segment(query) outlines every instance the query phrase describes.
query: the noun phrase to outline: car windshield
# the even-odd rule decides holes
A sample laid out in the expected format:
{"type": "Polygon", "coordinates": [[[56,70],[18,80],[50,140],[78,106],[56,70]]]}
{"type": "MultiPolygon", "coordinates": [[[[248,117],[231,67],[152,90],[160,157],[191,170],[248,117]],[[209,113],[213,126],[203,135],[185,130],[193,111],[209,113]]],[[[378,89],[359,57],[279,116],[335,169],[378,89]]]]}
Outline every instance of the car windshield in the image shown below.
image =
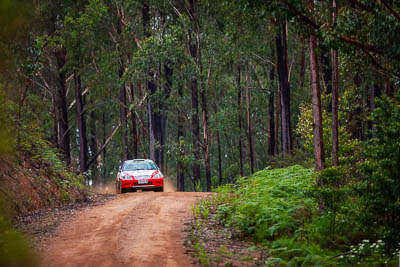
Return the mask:
{"type": "Polygon", "coordinates": [[[140,162],[126,163],[123,168],[123,171],[128,171],[145,170],[156,170],[157,168],[153,162],[143,161],[144,162],[140,162]]]}

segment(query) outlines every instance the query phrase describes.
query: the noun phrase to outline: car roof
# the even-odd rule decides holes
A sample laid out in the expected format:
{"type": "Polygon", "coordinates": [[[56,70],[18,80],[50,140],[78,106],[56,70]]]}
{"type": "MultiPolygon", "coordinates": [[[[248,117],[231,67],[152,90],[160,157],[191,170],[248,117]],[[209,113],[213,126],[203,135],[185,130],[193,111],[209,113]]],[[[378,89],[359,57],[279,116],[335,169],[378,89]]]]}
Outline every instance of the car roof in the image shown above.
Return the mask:
{"type": "Polygon", "coordinates": [[[127,160],[123,162],[125,163],[129,163],[140,162],[144,162],[142,161],[147,162],[154,162],[150,159],[134,159],[132,160],[127,160]]]}

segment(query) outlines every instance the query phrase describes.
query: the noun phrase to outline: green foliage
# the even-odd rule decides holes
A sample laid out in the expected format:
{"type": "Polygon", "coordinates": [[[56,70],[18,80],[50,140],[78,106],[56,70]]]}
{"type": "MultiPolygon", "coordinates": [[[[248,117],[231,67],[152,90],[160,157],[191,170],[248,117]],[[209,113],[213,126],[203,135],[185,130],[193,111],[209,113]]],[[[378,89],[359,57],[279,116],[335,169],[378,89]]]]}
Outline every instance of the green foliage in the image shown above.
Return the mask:
{"type": "MultiPolygon", "coordinates": [[[[10,135],[12,133],[15,137],[12,142],[9,142],[9,146],[14,145],[10,148],[14,151],[13,155],[18,161],[22,158],[43,169],[42,175],[48,176],[54,183],[58,187],[53,190],[60,190],[61,195],[63,202],[69,202],[75,200],[71,194],[73,192],[84,192],[83,177],[72,173],[66,168],[65,163],[61,160],[61,156],[53,144],[45,139],[45,133],[41,126],[40,118],[45,117],[40,112],[36,113],[33,111],[39,108],[41,101],[33,95],[28,97],[30,101],[30,107],[21,107],[12,101],[8,101],[5,112],[8,116],[8,123],[7,134],[10,135]]],[[[9,138],[4,140],[11,140],[9,138]]]]}
{"type": "Polygon", "coordinates": [[[195,192],[202,192],[203,190],[201,183],[201,182],[202,181],[199,180],[195,181],[195,186],[194,188],[195,192]]]}
{"type": "Polygon", "coordinates": [[[310,192],[310,196],[313,196],[315,200],[320,202],[320,206],[324,208],[323,215],[314,217],[313,224],[303,230],[307,232],[307,237],[318,243],[325,248],[344,248],[354,240],[358,240],[364,236],[360,233],[362,228],[359,223],[359,219],[358,215],[361,211],[358,199],[354,198],[354,190],[353,185],[355,181],[352,170],[343,166],[338,167],[329,167],[315,174],[318,180],[321,182],[322,186],[314,185],[310,192]]]}
{"type": "Polygon", "coordinates": [[[353,265],[372,266],[394,266],[398,264],[398,258],[400,254],[399,248],[393,254],[394,258],[390,259],[386,257],[385,248],[385,243],[381,240],[376,240],[378,241],[373,243],[366,239],[356,245],[352,246],[350,251],[344,255],[339,255],[340,262],[345,265],[353,265]],[[368,257],[364,256],[367,255],[368,257]]]}
{"type": "Polygon", "coordinates": [[[3,204],[0,198],[0,208],[2,212],[0,214],[0,266],[25,266],[29,267],[38,265],[38,260],[36,255],[32,251],[28,242],[25,237],[11,226],[11,222],[5,215],[3,211],[3,204]]]}
{"type": "Polygon", "coordinates": [[[321,172],[314,174],[312,169],[308,169],[298,166],[293,166],[283,169],[267,169],[260,171],[249,177],[239,179],[236,185],[227,185],[220,187],[210,206],[214,213],[216,220],[221,224],[232,229],[236,237],[249,238],[260,245],[268,247],[268,253],[271,255],[266,262],[267,266],[347,266],[351,264],[359,264],[366,266],[395,262],[396,254],[388,255],[382,240],[378,240],[381,233],[377,224],[370,225],[374,229],[368,229],[362,219],[365,214],[365,209],[361,199],[355,194],[354,187],[357,183],[353,176],[352,170],[345,166],[328,168],[321,172]],[[322,180],[324,186],[315,186],[315,177],[322,180]],[[318,201],[324,208],[322,213],[318,211],[317,206],[318,201]],[[367,239],[372,240],[369,246],[365,245],[367,239]]]}
{"type": "MultiPolygon", "coordinates": [[[[235,183],[236,181],[240,176],[240,172],[239,165],[238,163],[233,163],[235,164],[232,164],[223,170],[222,176],[223,184],[226,184],[235,183]]],[[[244,173],[249,173],[250,169],[249,165],[248,164],[244,164],[243,169],[244,173]]]]}
{"type": "Polygon", "coordinates": [[[208,257],[206,252],[205,251],[204,247],[199,243],[201,242],[197,242],[194,246],[194,248],[196,252],[196,256],[199,260],[200,264],[205,267],[209,267],[210,266],[208,257]]]}
{"type": "Polygon", "coordinates": [[[10,46],[10,42],[25,38],[26,29],[28,29],[31,21],[30,17],[31,17],[33,8],[32,7],[33,1],[29,0],[2,0],[0,4],[0,72],[4,71],[9,67],[13,65],[13,54],[12,50],[10,46]]]}
{"type": "Polygon", "coordinates": [[[283,168],[295,165],[299,165],[305,168],[311,168],[315,165],[314,164],[311,153],[309,151],[302,149],[297,149],[293,151],[293,154],[287,155],[285,155],[279,154],[267,159],[268,165],[272,168],[283,168]]]}
{"type": "Polygon", "coordinates": [[[204,200],[195,205],[196,206],[192,206],[192,213],[196,219],[203,219],[207,220],[209,216],[210,212],[210,206],[211,204],[209,200],[204,200]]]}
{"type": "MultiPolygon", "coordinates": [[[[299,106],[300,114],[297,126],[295,131],[300,140],[300,144],[308,151],[311,153],[314,151],[313,136],[313,128],[312,123],[313,121],[311,104],[303,104],[299,106]]],[[[352,139],[348,131],[344,126],[339,126],[339,142],[340,146],[339,155],[339,159],[340,163],[347,163],[352,164],[356,162],[360,156],[360,142],[356,139],[352,139]]],[[[323,136],[325,155],[328,159],[327,163],[329,164],[329,160],[331,156],[332,146],[332,133],[331,129],[332,125],[332,121],[331,114],[325,110],[322,110],[323,128],[323,136]]],[[[343,113],[340,113],[339,120],[340,121],[343,119],[341,117],[343,113]]],[[[339,125],[346,125],[346,123],[343,123],[339,125]]],[[[326,101],[330,101],[327,98],[326,101]]]]}
{"type": "Polygon", "coordinates": [[[269,252],[274,256],[268,258],[266,262],[266,266],[335,266],[335,264],[328,262],[328,258],[323,251],[318,245],[306,243],[299,243],[292,239],[288,239],[282,238],[275,241],[270,244],[270,248],[269,252]]]}
{"type": "Polygon", "coordinates": [[[13,145],[14,147],[15,140],[11,138],[10,125],[10,121],[8,115],[8,104],[5,97],[3,90],[0,83],[0,156],[9,155],[13,150],[13,145]]]}
{"type": "Polygon", "coordinates": [[[312,199],[303,199],[307,189],[311,187],[314,181],[311,178],[312,170],[303,168],[299,166],[295,166],[285,169],[277,169],[271,170],[267,169],[258,172],[248,178],[239,178],[237,187],[231,186],[226,186],[222,187],[218,190],[221,196],[218,197],[218,202],[221,204],[216,211],[216,215],[221,224],[232,227],[240,231],[241,235],[250,237],[255,241],[260,242],[266,239],[272,239],[295,232],[301,223],[312,215],[315,204],[312,199]],[[228,203],[222,203],[221,200],[228,201],[228,203]],[[232,194],[232,198],[227,197],[232,194]]]}
{"type": "MultiPolygon", "coordinates": [[[[372,133],[372,138],[367,141],[365,145],[365,155],[366,159],[362,166],[362,172],[365,178],[358,188],[367,214],[364,218],[375,223],[369,227],[382,226],[382,234],[390,249],[392,250],[397,247],[400,240],[400,135],[400,93],[398,93],[397,99],[390,99],[385,97],[377,101],[378,107],[373,114],[371,119],[376,122],[375,127],[372,133]]],[[[368,225],[367,221],[363,222],[368,225]]]]}
{"type": "MultiPolygon", "coordinates": [[[[302,141],[301,145],[302,144],[306,150],[312,152],[313,150],[313,136],[312,115],[312,110],[311,105],[305,104],[303,104],[299,107],[300,111],[300,115],[301,113],[296,129],[296,134],[301,137],[300,138],[300,139],[302,141]]],[[[325,143],[326,139],[324,137],[324,145],[325,143]]],[[[326,123],[323,124],[326,126],[326,123]]]]}

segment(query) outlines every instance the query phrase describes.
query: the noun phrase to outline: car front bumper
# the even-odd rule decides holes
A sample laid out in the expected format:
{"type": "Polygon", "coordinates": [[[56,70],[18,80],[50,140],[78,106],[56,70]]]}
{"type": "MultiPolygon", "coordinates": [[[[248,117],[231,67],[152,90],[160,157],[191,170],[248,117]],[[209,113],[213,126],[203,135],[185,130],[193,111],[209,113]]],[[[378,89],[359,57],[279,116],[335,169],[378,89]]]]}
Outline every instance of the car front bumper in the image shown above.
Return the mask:
{"type": "Polygon", "coordinates": [[[148,182],[145,184],[139,184],[139,180],[134,179],[130,180],[120,180],[121,182],[121,188],[128,189],[126,188],[137,189],[148,189],[159,188],[163,187],[163,179],[161,178],[159,179],[147,179],[148,182]]]}

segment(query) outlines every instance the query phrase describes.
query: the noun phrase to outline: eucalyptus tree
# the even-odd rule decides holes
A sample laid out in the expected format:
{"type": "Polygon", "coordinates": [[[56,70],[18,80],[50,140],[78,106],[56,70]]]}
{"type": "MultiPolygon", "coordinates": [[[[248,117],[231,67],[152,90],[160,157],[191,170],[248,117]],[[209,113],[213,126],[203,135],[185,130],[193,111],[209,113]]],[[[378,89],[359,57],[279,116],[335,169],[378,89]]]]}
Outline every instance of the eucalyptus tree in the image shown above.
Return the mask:
{"type": "MultiPolygon", "coordinates": [[[[40,23],[40,33],[43,37],[38,42],[39,49],[44,50],[48,50],[49,63],[45,63],[39,58],[45,70],[53,71],[46,68],[46,65],[50,67],[53,63],[51,61],[55,60],[56,71],[54,70],[56,74],[56,88],[50,86],[46,86],[47,82],[46,76],[43,70],[39,69],[40,79],[36,82],[43,84],[44,82],[46,88],[51,91],[54,99],[55,124],[54,129],[55,142],[68,166],[71,161],[70,143],[71,129],[69,118],[67,91],[67,78],[68,73],[67,68],[67,49],[62,41],[61,33],[64,28],[64,20],[77,6],[83,4],[78,1],[75,6],[73,1],[40,1],[38,8],[39,15],[38,19],[40,23]]],[[[43,52],[43,57],[47,54],[43,52]]]]}
{"type": "Polygon", "coordinates": [[[282,136],[282,146],[284,155],[292,153],[293,144],[292,143],[292,133],[290,105],[290,89],[288,67],[287,35],[287,23],[284,21],[279,21],[278,19],[277,24],[276,49],[277,53],[277,69],[280,87],[280,100],[281,114],[282,136]]]}
{"type": "MultiPolygon", "coordinates": [[[[321,170],[325,168],[325,157],[324,153],[323,132],[322,118],[321,101],[320,79],[319,76],[320,71],[318,62],[317,53],[318,46],[317,45],[317,38],[314,32],[312,32],[309,37],[310,71],[311,82],[312,96],[312,103],[313,125],[314,149],[315,168],[317,171],[321,170]]],[[[310,0],[309,3],[311,9],[315,8],[314,7],[314,0],[310,0]]],[[[321,185],[321,180],[319,179],[317,184],[321,185]]]]}
{"type": "MultiPolygon", "coordinates": [[[[338,150],[339,152],[339,138],[338,133],[339,129],[338,120],[338,95],[339,91],[338,84],[339,80],[338,59],[338,51],[334,47],[331,51],[332,73],[331,72],[332,78],[332,162],[333,166],[339,166],[338,150]]],[[[332,0],[332,24],[335,28],[337,21],[337,14],[338,8],[336,0],[332,0]]]]}

